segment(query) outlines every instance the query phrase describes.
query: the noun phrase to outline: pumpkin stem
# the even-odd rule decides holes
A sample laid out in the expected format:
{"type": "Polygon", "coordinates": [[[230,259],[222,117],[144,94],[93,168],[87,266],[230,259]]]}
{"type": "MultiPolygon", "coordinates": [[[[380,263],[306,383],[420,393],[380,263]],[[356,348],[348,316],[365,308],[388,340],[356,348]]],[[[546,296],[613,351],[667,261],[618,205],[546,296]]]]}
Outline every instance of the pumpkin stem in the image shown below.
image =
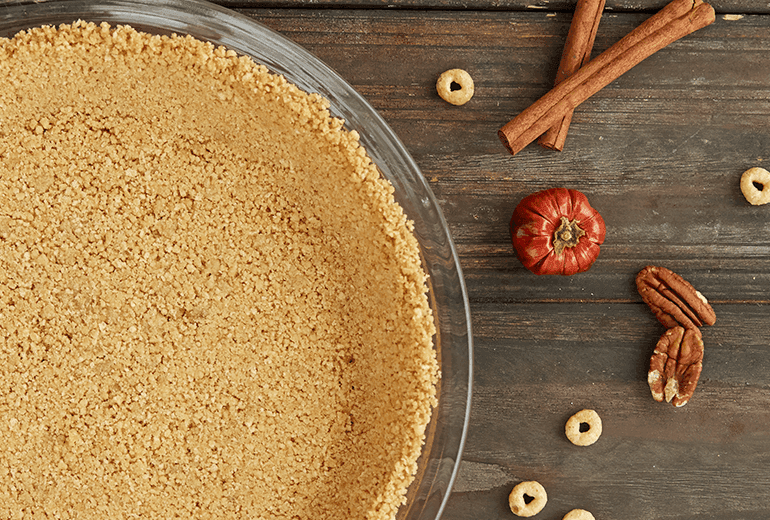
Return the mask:
{"type": "Polygon", "coordinates": [[[554,251],[557,256],[562,254],[565,247],[575,247],[578,243],[580,238],[586,234],[584,230],[579,227],[576,219],[569,221],[566,217],[562,216],[560,226],[555,230],[553,239],[554,251]]]}

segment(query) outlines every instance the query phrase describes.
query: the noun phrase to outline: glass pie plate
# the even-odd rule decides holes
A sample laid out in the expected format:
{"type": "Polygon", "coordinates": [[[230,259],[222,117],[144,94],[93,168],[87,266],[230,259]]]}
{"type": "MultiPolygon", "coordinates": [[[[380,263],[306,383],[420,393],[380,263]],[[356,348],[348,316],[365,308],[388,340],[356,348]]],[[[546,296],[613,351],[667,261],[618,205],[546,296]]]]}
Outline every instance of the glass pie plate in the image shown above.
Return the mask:
{"type": "Polygon", "coordinates": [[[331,102],[331,114],[346,121],[346,128],[360,133],[360,140],[381,172],[394,186],[396,199],[413,222],[416,236],[420,244],[424,268],[429,276],[429,299],[436,322],[435,346],[442,375],[438,390],[438,407],[434,411],[426,433],[426,442],[419,460],[416,478],[408,490],[406,504],[400,508],[397,517],[401,520],[434,520],[441,516],[457,473],[468,424],[472,375],[472,344],[469,309],[465,287],[455,248],[442,213],[425,179],[403,145],[387,124],[365,100],[335,72],[297,44],[253,20],[227,9],[199,0],[73,1],[0,4],[0,37],[11,37],[20,30],[43,25],[57,25],[78,20],[130,25],[139,30],[154,34],[185,34],[226,47],[248,56],[291,81],[305,91],[319,93],[331,102]]]}

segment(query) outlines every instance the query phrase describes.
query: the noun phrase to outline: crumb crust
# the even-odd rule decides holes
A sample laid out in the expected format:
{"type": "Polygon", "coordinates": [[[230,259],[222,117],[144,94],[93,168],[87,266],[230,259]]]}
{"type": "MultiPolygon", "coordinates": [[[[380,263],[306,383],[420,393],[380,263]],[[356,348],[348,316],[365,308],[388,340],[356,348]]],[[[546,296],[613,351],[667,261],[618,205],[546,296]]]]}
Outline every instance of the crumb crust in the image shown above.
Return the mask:
{"type": "Polygon", "coordinates": [[[393,519],[412,479],[436,395],[438,368],[432,345],[434,328],[418,246],[409,222],[353,132],[346,131],[320,95],[308,94],[244,56],[186,36],[151,36],[128,27],[78,22],[66,26],[34,28],[0,42],[0,284],[0,518],[42,518],[393,519]]]}

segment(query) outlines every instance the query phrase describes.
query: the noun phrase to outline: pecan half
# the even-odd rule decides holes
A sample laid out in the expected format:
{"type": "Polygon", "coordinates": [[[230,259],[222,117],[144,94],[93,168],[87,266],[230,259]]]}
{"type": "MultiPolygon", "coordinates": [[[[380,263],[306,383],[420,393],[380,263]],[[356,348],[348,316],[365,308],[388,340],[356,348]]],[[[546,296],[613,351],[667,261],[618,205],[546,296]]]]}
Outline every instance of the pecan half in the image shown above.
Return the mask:
{"type": "Polygon", "coordinates": [[[704,324],[713,325],[716,319],[715,313],[705,297],[688,282],[680,276],[666,268],[654,266],[647,266],[636,276],[636,285],[639,293],[661,323],[668,328],[679,326],[689,329],[700,327],[704,324]]]}
{"type": "Polygon", "coordinates": [[[648,382],[653,398],[660,403],[665,399],[677,407],[684,406],[692,396],[697,385],[702,369],[704,346],[699,329],[695,328],[686,329],[676,326],[666,331],[659,340],[650,361],[650,369],[648,373],[648,382]]]}

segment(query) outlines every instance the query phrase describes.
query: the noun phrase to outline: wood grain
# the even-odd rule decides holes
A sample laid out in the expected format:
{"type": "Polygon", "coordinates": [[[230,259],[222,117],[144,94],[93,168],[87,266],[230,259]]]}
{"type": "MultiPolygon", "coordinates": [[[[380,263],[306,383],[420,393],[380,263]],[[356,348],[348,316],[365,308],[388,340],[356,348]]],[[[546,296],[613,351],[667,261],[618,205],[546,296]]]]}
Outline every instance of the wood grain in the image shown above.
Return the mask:
{"type": "MultiPolygon", "coordinates": [[[[469,10],[517,11],[564,12],[573,12],[576,0],[406,0],[313,0],[311,4],[306,0],[218,0],[217,3],[233,8],[254,9],[269,7],[284,7],[305,8],[309,6],[320,7],[355,8],[407,8],[469,10]]],[[[769,14],[770,8],[766,2],[747,0],[711,0],[707,2],[714,7],[717,13],[730,14],[769,14]]],[[[653,13],[667,4],[669,0],[607,0],[605,11],[622,13],[635,12],[653,13]]],[[[17,2],[21,0],[3,0],[7,2],[17,2]]]]}

